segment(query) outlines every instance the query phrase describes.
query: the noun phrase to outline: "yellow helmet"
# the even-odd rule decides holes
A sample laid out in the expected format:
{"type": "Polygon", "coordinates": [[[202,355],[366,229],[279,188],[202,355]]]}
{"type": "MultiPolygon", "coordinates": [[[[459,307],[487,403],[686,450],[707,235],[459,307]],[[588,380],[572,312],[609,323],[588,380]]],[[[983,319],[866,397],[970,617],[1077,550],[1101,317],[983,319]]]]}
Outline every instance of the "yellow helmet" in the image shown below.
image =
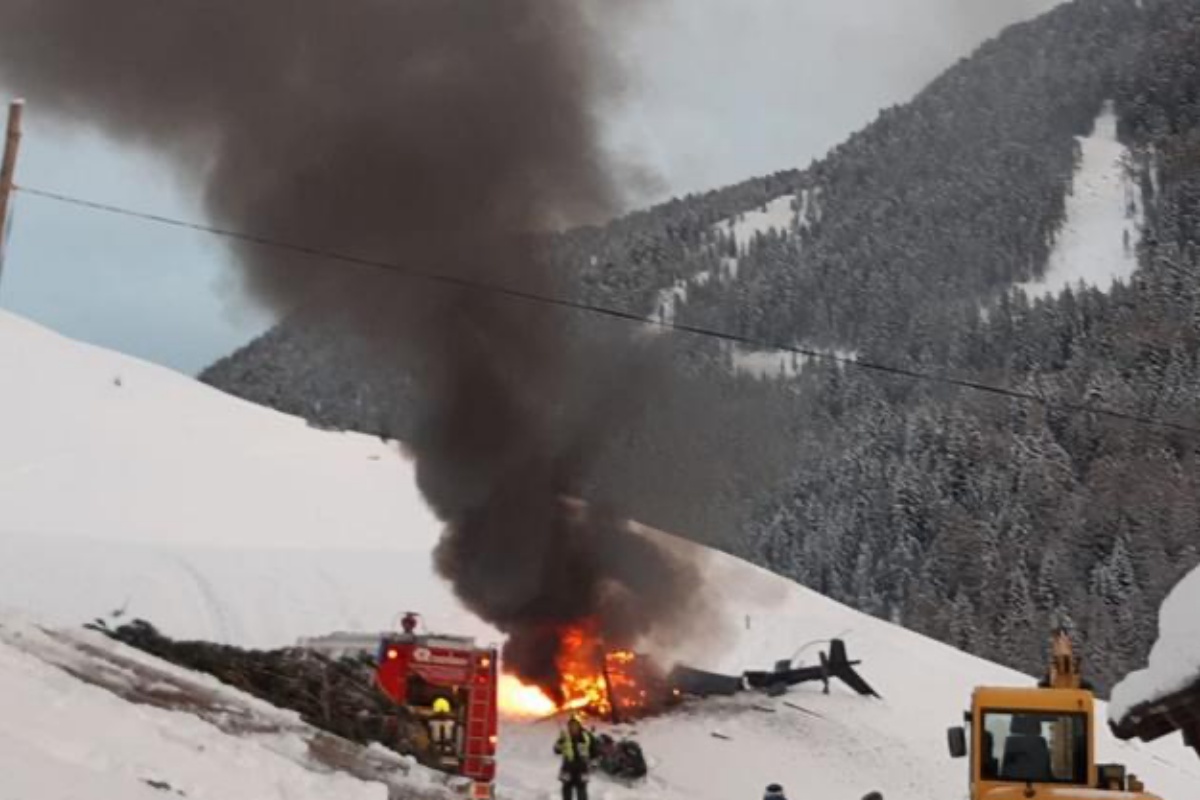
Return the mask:
{"type": "Polygon", "coordinates": [[[451,709],[450,703],[445,697],[440,697],[435,699],[432,705],[433,712],[441,714],[450,713],[451,709]]]}

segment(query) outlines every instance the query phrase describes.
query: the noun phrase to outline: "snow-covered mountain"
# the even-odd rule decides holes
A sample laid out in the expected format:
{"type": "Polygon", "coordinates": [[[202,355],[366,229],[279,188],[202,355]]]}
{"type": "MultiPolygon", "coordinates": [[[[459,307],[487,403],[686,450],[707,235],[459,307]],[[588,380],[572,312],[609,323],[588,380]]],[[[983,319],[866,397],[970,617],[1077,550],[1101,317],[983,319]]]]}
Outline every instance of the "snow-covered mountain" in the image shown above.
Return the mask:
{"type": "MultiPolygon", "coordinates": [[[[496,633],[465,611],[431,569],[429,553],[439,529],[414,490],[411,466],[398,447],[365,437],[319,431],[146,364],[66,340],[15,317],[0,314],[0,371],[10,377],[0,395],[0,604],[49,626],[69,627],[118,609],[150,619],[168,633],[254,645],[286,645],[303,635],[388,628],[399,610],[421,610],[430,627],[494,638],[496,633]]],[[[963,795],[964,770],[945,754],[944,729],[955,723],[977,683],[1028,683],[1030,679],[836,603],[744,562],[677,541],[701,558],[715,615],[698,621],[696,637],[674,653],[696,666],[720,671],[771,666],[778,657],[814,661],[819,641],[841,637],[883,700],[866,700],[843,690],[798,689],[785,699],[741,698],[698,704],[636,728],[653,768],[647,786],[597,784],[597,797],[721,798],[754,796],[771,780],[820,797],[853,799],[880,788],[890,800],[949,800],[963,795]]],[[[240,749],[201,737],[194,713],[132,706],[70,677],[39,642],[46,635],[5,613],[0,640],[0,742],[14,742],[3,773],[22,776],[25,795],[68,796],[70,785],[96,786],[98,797],[140,796],[121,788],[136,778],[164,781],[194,797],[224,797],[228,776],[256,768],[240,749]],[[180,762],[183,750],[205,746],[206,759],[180,762]],[[66,733],[63,718],[85,721],[66,733]]],[[[501,732],[500,792],[512,798],[543,797],[555,789],[554,724],[508,721],[501,732]]],[[[1186,798],[1200,780],[1194,758],[1174,741],[1148,747],[1117,743],[1100,730],[1101,757],[1123,761],[1166,798],[1186,798]]],[[[253,796],[303,797],[311,778],[296,771],[294,762],[272,766],[287,775],[253,796]]]]}

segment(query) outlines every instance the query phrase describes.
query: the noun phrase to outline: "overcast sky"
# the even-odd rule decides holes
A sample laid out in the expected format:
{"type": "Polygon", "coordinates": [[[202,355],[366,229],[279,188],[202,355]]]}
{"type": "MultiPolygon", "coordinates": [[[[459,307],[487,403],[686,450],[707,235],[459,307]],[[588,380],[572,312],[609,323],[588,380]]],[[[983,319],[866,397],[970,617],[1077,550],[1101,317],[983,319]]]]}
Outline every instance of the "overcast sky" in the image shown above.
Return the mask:
{"type": "MultiPolygon", "coordinates": [[[[906,101],[937,74],[1009,23],[1037,15],[1059,0],[661,0],[648,4],[638,26],[613,43],[626,67],[628,90],[605,114],[611,148],[649,169],[656,179],[630,196],[630,203],[645,203],[807,163],[874,118],[880,107],[906,101]]],[[[20,196],[0,286],[0,305],[70,335],[192,373],[238,346],[269,325],[270,317],[239,296],[230,257],[219,239],[67,207],[31,196],[20,196]]],[[[30,108],[18,179],[23,184],[175,216],[202,220],[196,189],[177,182],[165,162],[92,132],[58,128],[30,108]]]]}

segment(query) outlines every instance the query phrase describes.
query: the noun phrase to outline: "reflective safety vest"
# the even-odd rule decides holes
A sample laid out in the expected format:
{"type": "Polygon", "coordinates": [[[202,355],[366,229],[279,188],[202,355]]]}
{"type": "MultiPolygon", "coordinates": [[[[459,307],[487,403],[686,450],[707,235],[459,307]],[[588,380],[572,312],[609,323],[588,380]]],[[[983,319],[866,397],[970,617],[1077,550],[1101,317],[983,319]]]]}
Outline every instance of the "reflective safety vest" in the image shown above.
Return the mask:
{"type": "MultiPolygon", "coordinates": [[[[576,741],[568,731],[561,737],[559,750],[564,759],[569,762],[575,762],[577,758],[576,745],[576,741]]],[[[592,738],[588,731],[584,731],[579,742],[579,746],[578,757],[585,762],[590,761],[592,738]]]]}

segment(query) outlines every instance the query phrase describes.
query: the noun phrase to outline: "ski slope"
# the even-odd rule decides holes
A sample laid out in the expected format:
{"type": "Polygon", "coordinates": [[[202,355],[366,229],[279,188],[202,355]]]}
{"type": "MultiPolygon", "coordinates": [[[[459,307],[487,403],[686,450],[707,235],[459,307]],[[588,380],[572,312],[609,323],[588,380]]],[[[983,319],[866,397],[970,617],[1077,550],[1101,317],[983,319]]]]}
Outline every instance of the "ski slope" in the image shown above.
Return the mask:
{"type": "Polygon", "coordinates": [[[780,196],[769,201],[760,208],[745,212],[737,217],[719,222],[713,227],[734,239],[740,253],[744,253],[757,236],[775,231],[781,234],[789,234],[799,225],[807,225],[807,215],[809,192],[805,190],[801,209],[796,211],[797,195],[789,194],[780,196]]]}
{"type": "Polygon", "coordinates": [[[1018,285],[1032,298],[1056,295],[1066,288],[1083,284],[1107,291],[1114,282],[1129,280],[1137,266],[1137,250],[1144,221],[1144,204],[1142,192],[1134,177],[1130,153],[1117,137],[1118,118],[1109,100],[1098,117],[1091,135],[1079,139],[1081,158],[1066,205],[1066,217],[1054,243],[1043,278],[1018,285]]]}
{"type": "MultiPolygon", "coordinates": [[[[113,610],[149,619],[168,633],[259,646],[290,644],[299,636],[389,628],[400,610],[421,610],[429,627],[493,638],[497,635],[465,610],[431,570],[430,553],[439,528],[414,491],[411,465],[397,446],[365,437],[312,430],[301,422],[229,397],[167,371],[69,340],[0,312],[0,370],[8,377],[0,394],[0,605],[64,631],[113,610]]],[[[637,727],[653,769],[647,785],[626,787],[597,780],[593,795],[601,800],[641,797],[701,800],[759,796],[765,783],[778,780],[799,796],[854,800],[877,788],[890,800],[958,800],[963,795],[964,767],[946,756],[944,728],[957,723],[974,684],[1027,682],[1031,680],[863,614],[730,557],[666,538],[701,562],[713,614],[703,616],[686,646],[657,645],[658,653],[713,670],[768,668],[780,657],[816,661],[816,641],[840,636],[884,699],[867,701],[836,686],[829,696],[803,686],[782,699],[747,697],[697,704],[637,727]]],[[[142,796],[134,778],[187,774],[194,797],[359,797],[358,783],[343,791],[313,780],[305,764],[271,762],[281,748],[266,745],[267,768],[210,730],[123,701],[95,686],[71,683],[26,636],[0,636],[0,740],[19,742],[1,764],[27,788],[15,797],[67,797],[84,777],[100,799],[142,796]],[[226,790],[224,764],[229,777],[253,772],[242,794],[226,790]],[[204,745],[206,755],[180,765],[184,750],[204,745]]],[[[555,792],[554,724],[509,721],[502,726],[499,789],[504,797],[539,800],[555,792]]],[[[1177,740],[1147,746],[1115,742],[1101,727],[1101,757],[1123,761],[1168,800],[1193,797],[1200,767],[1177,740]]]]}

